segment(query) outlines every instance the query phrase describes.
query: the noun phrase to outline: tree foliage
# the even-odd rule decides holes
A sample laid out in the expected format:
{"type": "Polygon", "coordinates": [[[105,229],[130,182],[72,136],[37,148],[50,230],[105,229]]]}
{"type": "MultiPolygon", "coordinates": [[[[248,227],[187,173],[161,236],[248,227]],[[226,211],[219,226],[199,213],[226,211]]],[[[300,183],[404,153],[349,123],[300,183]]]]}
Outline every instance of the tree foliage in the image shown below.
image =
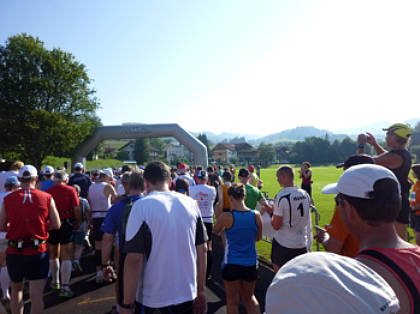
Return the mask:
{"type": "Polygon", "coordinates": [[[0,131],[2,135],[0,139],[0,146],[5,154],[15,154],[28,163],[40,167],[44,158],[48,155],[63,156],[70,155],[77,146],[100,125],[100,121],[95,112],[99,105],[93,89],[89,87],[91,81],[88,76],[84,65],[75,60],[74,56],[69,53],[56,48],[49,50],[45,48],[43,42],[37,38],[24,34],[9,37],[4,46],[0,46],[0,131]]]}
{"type": "Polygon", "coordinates": [[[268,144],[262,143],[258,146],[259,156],[259,158],[261,162],[264,167],[268,166],[270,163],[274,161],[275,157],[275,152],[274,148],[272,144],[268,144]]]}
{"type": "Polygon", "coordinates": [[[149,143],[148,139],[144,138],[140,138],[135,141],[135,142],[133,154],[134,160],[140,165],[147,163],[149,160],[149,143]]]}

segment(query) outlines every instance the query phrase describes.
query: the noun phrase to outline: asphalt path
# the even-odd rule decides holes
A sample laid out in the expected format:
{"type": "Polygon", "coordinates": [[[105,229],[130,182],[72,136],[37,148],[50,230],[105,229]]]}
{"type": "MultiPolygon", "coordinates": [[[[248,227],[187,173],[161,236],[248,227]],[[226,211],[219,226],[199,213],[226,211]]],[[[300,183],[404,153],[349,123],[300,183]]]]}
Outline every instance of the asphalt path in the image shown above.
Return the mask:
{"type": "MultiPolygon", "coordinates": [[[[74,298],[66,299],[58,296],[58,292],[52,291],[46,288],[44,295],[45,309],[45,313],[73,314],[92,313],[109,313],[112,307],[116,303],[114,289],[115,285],[112,283],[96,284],[95,277],[96,272],[92,255],[86,255],[82,258],[81,263],[83,270],[82,274],[73,274],[70,285],[72,290],[75,294],[74,298]]],[[[208,305],[208,313],[226,313],[226,308],[225,293],[221,276],[220,266],[223,256],[223,249],[219,237],[213,235],[213,248],[214,254],[212,270],[212,279],[207,282],[206,290],[208,305]]],[[[260,304],[261,310],[264,311],[265,297],[266,291],[273,278],[273,271],[270,264],[263,260],[260,260],[255,294],[260,304]]],[[[30,304],[29,296],[25,292],[25,313],[29,314],[30,304]]],[[[240,313],[245,313],[244,307],[240,305],[240,313]]]]}

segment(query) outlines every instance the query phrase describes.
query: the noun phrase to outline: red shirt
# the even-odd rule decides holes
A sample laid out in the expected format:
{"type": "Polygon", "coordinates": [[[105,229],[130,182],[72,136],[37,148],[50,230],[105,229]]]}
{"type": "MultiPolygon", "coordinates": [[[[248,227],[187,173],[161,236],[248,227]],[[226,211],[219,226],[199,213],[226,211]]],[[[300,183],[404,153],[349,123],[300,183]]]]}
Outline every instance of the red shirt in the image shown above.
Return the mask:
{"type": "Polygon", "coordinates": [[[79,206],[79,199],[76,190],[71,186],[64,184],[59,184],[50,188],[45,192],[51,194],[55,202],[60,218],[61,219],[74,218],[74,213],[73,209],[77,206],[79,206]]]}
{"type": "MultiPolygon", "coordinates": [[[[49,212],[51,200],[51,195],[36,189],[22,189],[11,193],[4,198],[4,205],[5,211],[9,225],[8,231],[6,237],[9,240],[27,240],[31,239],[48,240],[48,234],[46,224],[49,217],[49,212]]],[[[7,254],[34,255],[42,253],[47,250],[47,243],[39,244],[38,248],[32,247],[27,247],[20,251],[9,246],[6,251],[7,254]]]]}

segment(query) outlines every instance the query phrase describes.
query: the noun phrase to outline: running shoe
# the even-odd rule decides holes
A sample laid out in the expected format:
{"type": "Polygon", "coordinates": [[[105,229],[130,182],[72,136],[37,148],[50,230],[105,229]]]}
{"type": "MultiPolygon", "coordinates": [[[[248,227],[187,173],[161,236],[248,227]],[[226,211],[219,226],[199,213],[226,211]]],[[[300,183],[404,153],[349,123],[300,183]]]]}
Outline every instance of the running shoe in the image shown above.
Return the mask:
{"type": "Polygon", "coordinates": [[[96,277],[95,281],[96,279],[96,283],[100,284],[104,282],[104,278],[102,273],[99,274],[97,273],[96,277]]]}
{"type": "Polygon", "coordinates": [[[60,283],[55,283],[51,282],[50,284],[50,288],[53,290],[60,290],[61,288],[60,283]]]}
{"type": "Polygon", "coordinates": [[[69,288],[65,289],[61,289],[59,295],[60,297],[71,298],[75,295],[74,294],[69,288]]]}

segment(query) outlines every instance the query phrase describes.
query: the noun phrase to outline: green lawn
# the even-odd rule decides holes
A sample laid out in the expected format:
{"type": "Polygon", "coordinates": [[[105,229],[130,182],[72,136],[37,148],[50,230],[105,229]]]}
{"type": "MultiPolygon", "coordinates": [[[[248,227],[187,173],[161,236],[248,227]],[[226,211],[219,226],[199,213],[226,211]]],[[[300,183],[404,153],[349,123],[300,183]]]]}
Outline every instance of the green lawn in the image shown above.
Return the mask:
{"type": "MultiPolygon", "coordinates": [[[[325,195],[321,193],[322,188],[327,184],[336,182],[342,173],[343,169],[338,169],[333,166],[325,167],[324,165],[319,167],[311,167],[313,173],[312,176],[313,183],[312,188],[312,194],[315,204],[315,206],[320,215],[319,225],[322,227],[330,222],[334,211],[334,195],[325,195]]],[[[266,191],[271,199],[281,190],[276,177],[276,167],[272,167],[265,169],[261,169],[261,179],[263,180],[264,184],[262,191],[266,191]]],[[[271,248],[271,244],[260,240],[257,245],[258,254],[268,260],[270,260],[271,248]]],[[[298,176],[298,172],[299,168],[295,168],[295,184],[300,187],[301,181],[298,176]]],[[[409,229],[409,234],[410,242],[414,244],[415,242],[412,229],[409,229]]],[[[315,250],[315,240],[313,250],[315,250]]],[[[323,250],[322,245],[320,250],[323,250]]]]}
{"type": "MultiPolygon", "coordinates": [[[[329,223],[332,217],[334,209],[334,195],[325,195],[320,192],[325,185],[336,182],[342,173],[342,169],[338,169],[333,166],[327,167],[323,166],[321,167],[311,167],[313,173],[312,176],[313,183],[312,188],[312,194],[315,204],[315,206],[320,215],[320,226],[322,226],[329,223]]],[[[264,169],[261,169],[261,179],[263,180],[264,184],[262,191],[267,192],[270,198],[274,198],[280,189],[276,176],[276,168],[268,168],[264,169]]],[[[263,257],[269,260],[271,251],[271,244],[261,241],[256,244],[257,246],[258,254],[263,257]]],[[[295,184],[300,187],[301,181],[298,176],[298,170],[301,168],[295,168],[295,184]]],[[[314,242],[314,250],[316,249],[314,242]]]]}

